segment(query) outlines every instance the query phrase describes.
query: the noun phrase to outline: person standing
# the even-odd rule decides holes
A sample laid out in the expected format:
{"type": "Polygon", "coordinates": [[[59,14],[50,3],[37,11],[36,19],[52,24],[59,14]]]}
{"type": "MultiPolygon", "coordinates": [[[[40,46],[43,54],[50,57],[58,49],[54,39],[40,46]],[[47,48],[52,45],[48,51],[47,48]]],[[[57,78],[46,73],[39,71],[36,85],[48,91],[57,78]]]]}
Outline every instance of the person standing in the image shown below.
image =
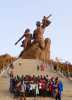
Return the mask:
{"type": "Polygon", "coordinates": [[[26,89],[26,85],[24,81],[25,80],[21,80],[21,85],[20,96],[20,100],[26,100],[25,93],[26,89]]]}
{"type": "Polygon", "coordinates": [[[56,96],[55,94],[55,100],[61,100],[62,93],[63,89],[63,85],[62,81],[59,80],[58,77],[56,77],[55,82],[55,92],[56,96]]]}

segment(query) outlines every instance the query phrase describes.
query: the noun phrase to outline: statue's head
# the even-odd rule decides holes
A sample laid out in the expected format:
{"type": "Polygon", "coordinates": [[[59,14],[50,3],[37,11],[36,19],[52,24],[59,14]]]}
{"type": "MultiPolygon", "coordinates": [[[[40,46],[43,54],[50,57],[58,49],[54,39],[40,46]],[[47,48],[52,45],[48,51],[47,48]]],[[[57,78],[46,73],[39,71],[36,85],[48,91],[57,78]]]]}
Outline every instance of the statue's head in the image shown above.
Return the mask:
{"type": "Polygon", "coordinates": [[[37,27],[41,25],[40,21],[37,21],[36,24],[37,27]]]}
{"type": "Polygon", "coordinates": [[[30,29],[28,27],[25,31],[25,33],[31,32],[30,31],[30,29]]]}

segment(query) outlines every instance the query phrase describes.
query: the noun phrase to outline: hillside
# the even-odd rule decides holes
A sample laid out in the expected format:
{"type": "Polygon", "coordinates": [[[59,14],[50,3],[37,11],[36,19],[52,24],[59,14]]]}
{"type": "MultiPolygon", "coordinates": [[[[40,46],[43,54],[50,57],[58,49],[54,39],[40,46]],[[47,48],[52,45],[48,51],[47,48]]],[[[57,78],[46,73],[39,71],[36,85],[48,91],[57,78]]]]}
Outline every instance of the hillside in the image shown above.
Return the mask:
{"type": "Polygon", "coordinates": [[[4,55],[0,55],[0,69],[2,69],[2,68],[7,66],[9,64],[16,60],[16,57],[13,57],[8,54],[2,54],[4,55]]]}

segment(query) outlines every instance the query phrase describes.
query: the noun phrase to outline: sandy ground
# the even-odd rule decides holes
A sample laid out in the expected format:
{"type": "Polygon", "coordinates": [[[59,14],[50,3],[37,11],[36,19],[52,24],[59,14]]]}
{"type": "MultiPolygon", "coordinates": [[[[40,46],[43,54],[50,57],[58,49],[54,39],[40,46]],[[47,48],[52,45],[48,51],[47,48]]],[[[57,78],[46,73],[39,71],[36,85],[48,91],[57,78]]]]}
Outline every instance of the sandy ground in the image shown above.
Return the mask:
{"type": "MultiPolygon", "coordinates": [[[[48,74],[50,76],[58,76],[62,81],[64,86],[64,90],[62,94],[62,100],[72,100],[72,81],[69,80],[65,78],[61,77],[56,73],[50,70],[48,69],[50,68],[46,69],[46,71],[44,73],[48,74]]],[[[0,76],[0,100],[20,100],[18,99],[14,99],[13,97],[9,92],[9,78],[7,77],[2,76],[1,78],[0,76]]],[[[41,97],[37,97],[37,99],[36,97],[35,100],[54,100],[56,99],[50,98],[43,97],[45,98],[41,97]]],[[[16,70],[19,71],[20,74],[23,70],[23,69],[21,70],[17,68],[16,70]]],[[[26,100],[34,100],[34,99],[34,98],[26,98],[26,100]]],[[[41,72],[36,72],[36,74],[44,74],[41,72]]],[[[26,68],[26,70],[29,68],[25,67],[24,67],[24,71],[26,68]]],[[[30,67],[30,69],[31,69],[31,68],[30,67]]]]}

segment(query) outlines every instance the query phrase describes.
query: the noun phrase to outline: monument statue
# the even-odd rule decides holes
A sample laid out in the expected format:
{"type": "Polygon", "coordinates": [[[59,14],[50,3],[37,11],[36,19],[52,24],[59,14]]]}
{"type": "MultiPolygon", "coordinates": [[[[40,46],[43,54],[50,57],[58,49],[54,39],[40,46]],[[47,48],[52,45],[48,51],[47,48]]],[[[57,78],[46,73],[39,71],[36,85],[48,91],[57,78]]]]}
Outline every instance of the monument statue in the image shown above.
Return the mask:
{"type": "Polygon", "coordinates": [[[49,17],[44,16],[42,20],[42,22],[38,21],[36,23],[37,28],[34,30],[33,34],[34,42],[38,42],[40,47],[43,48],[45,48],[45,44],[43,36],[44,32],[46,27],[50,25],[51,21],[50,22],[48,18],[52,15],[47,16],[49,17]]]}
{"type": "Polygon", "coordinates": [[[49,17],[44,16],[41,22],[39,21],[36,22],[36,28],[33,32],[33,34],[31,34],[30,29],[26,29],[24,33],[20,39],[14,44],[17,45],[19,41],[21,41],[23,39],[21,47],[22,45],[23,49],[19,56],[20,57],[24,59],[39,59],[43,61],[47,61],[46,62],[50,59],[50,50],[51,40],[48,38],[46,38],[44,39],[43,35],[46,28],[47,27],[50,25],[51,21],[49,19],[51,15],[47,16],[49,17]]]}
{"type": "Polygon", "coordinates": [[[17,45],[19,41],[23,39],[25,36],[25,38],[22,42],[21,48],[22,47],[24,47],[24,49],[28,48],[31,44],[32,33],[31,35],[30,31],[31,30],[27,28],[22,36],[15,44],[16,45],[17,45]]]}

